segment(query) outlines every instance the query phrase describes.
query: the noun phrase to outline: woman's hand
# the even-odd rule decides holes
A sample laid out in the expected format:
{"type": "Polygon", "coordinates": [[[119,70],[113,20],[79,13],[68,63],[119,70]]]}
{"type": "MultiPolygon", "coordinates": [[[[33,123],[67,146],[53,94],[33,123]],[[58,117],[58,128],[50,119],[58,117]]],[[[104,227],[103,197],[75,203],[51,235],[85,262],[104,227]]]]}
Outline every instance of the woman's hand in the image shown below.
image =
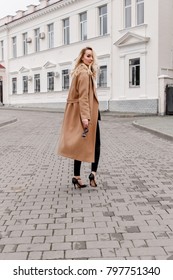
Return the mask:
{"type": "Polygon", "coordinates": [[[88,128],[88,119],[83,119],[82,121],[84,129],[87,128],[88,128]]]}

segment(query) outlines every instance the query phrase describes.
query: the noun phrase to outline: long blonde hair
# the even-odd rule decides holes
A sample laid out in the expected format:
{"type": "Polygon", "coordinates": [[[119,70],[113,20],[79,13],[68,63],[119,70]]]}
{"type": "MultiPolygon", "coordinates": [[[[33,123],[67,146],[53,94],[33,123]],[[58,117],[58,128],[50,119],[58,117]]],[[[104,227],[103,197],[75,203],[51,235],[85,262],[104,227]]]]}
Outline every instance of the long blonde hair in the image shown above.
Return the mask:
{"type": "Polygon", "coordinates": [[[91,64],[88,68],[88,73],[94,77],[95,79],[96,77],[96,76],[98,69],[97,58],[94,50],[90,47],[86,47],[82,49],[79,54],[75,61],[75,65],[73,71],[72,69],[71,75],[73,75],[77,76],[80,72],[80,66],[84,64],[82,60],[83,57],[86,51],[87,50],[91,50],[93,55],[93,61],[92,66],[91,64]]]}

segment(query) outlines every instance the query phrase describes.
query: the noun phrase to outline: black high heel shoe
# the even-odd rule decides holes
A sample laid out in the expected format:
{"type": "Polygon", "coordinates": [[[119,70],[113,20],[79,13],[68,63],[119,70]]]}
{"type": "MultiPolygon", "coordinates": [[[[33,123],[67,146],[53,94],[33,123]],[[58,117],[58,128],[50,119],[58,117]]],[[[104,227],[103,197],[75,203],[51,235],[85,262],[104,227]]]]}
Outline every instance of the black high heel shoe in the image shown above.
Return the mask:
{"type": "Polygon", "coordinates": [[[72,178],[72,182],[73,184],[75,189],[78,188],[84,188],[88,186],[85,184],[81,185],[79,182],[80,179],[81,181],[80,177],[79,179],[77,179],[74,177],[72,178]]]}
{"type": "Polygon", "coordinates": [[[96,183],[94,174],[92,173],[90,173],[89,178],[90,182],[90,186],[93,187],[97,187],[97,183],[96,183]]]}

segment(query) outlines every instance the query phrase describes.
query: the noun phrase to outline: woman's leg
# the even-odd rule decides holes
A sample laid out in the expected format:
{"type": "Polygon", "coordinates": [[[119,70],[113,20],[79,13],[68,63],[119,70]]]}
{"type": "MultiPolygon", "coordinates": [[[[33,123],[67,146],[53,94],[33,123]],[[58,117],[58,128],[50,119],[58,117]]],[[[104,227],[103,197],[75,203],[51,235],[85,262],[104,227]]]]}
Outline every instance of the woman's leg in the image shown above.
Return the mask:
{"type": "Polygon", "coordinates": [[[95,152],[95,163],[94,161],[91,165],[91,174],[89,175],[90,185],[93,187],[97,187],[97,182],[96,184],[95,176],[97,171],[100,155],[100,134],[99,123],[97,123],[96,135],[95,152]]]}
{"type": "Polygon", "coordinates": [[[91,164],[91,170],[93,174],[94,172],[94,175],[97,171],[99,161],[100,155],[100,133],[99,122],[97,122],[96,136],[95,151],[95,162],[91,164]]]}
{"type": "Polygon", "coordinates": [[[84,188],[88,186],[85,184],[84,185],[80,177],[81,161],[75,160],[74,161],[74,177],[72,178],[72,182],[74,185],[76,189],[76,185],[78,188],[84,188]]]}
{"type": "Polygon", "coordinates": [[[81,161],[75,160],[74,161],[74,176],[76,177],[80,177],[80,171],[81,165],[81,161]]]}
{"type": "Polygon", "coordinates": [[[74,161],[74,177],[72,179],[72,184],[73,182],[75,189],[76,187],[79,188],[83,188],[87,187],[87,185],[82,183],[82,181],[80,177],[80,171],[81,165],[81,161],[75,160],[74,161]]]}

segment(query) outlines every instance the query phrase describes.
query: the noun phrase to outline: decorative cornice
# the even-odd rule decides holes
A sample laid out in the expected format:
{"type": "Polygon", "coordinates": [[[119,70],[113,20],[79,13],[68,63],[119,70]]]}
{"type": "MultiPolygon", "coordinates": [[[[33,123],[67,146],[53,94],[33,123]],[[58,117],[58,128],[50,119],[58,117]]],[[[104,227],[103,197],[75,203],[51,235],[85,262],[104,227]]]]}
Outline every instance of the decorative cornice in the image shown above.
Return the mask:
{"type": "Polygon", "coordinates": [[[6,24],[5,24],[1,26],[0,27],[0,31],[8,31],[8,28],[6,24]]]}
{"type": "Polygon", "coordinates": [[[122,47],[130,45],[145,43],[147,43],[150,39],[149,37],[145,37],[137,34],[136,33],[128,32],[124,35],[113,44],[117,46],[118,47],[122,47]]]}
{"type": "Polygon", "coordinates": [[[28,72],[31,71],[23,66],[19,71],[22,73],[28,72]]]}
{"type": "Polygon", "coordinates": [[[56,67],[56,64],[52,63],[48,61],[43,67],[47,69],[48,68],[52,68],[56,67]]]}
{"type": "Polygon", "coordinates": [[[110,56],[110,54],[103,54],[105,55],[100,55],[96,57],[99,59],[109,58],[110,56]]]}
{"type": "Polygon", "coordinates": [[[63,66],[70,65],[73,63],[70,61],[66,61],[68,62],[59,63],[59,66],[63,66]]]}
{"type": "Polygon", "coordinates": [[[8,72],[12,75],[14,75],[18,74],[18,71],[14,71],[12,72],[8,72]]]}
{"type": "Polygon", "coordinates": [[[30,69],[33,71],[37,71],[42,69],[42,67],[35,67],[30,69]]]}
{"type": "MultiPolygon", "coordinates": [[[[41,9],[35,11],[29,14],[27,14],[20,18],[15,19],[10,22],[6,23],[5,22],[5,26],[9,26],[7,27],[10,28],[21,24],[25,22],[30,21],[36,18],[51,12],[68,5],[70,5],[76,2],[83,1],[81,0],[61,0],[54,3],[53,3],[41,9]]],[[[3,27],[4,25],[3,26],[0,27],[3,27]]]]}

